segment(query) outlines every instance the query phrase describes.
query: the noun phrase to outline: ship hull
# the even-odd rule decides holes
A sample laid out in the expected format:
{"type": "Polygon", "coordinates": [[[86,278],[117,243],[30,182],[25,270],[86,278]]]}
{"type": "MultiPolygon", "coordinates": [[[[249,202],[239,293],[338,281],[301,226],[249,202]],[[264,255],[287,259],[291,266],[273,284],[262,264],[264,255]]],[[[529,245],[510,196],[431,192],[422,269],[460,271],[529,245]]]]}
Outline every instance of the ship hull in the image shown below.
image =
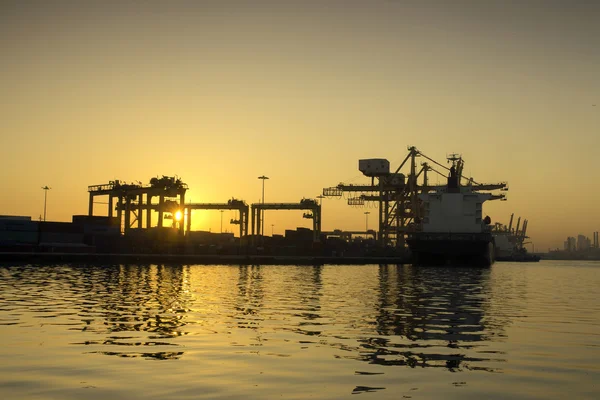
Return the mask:
{"type": "Polygon", "coordinates": [[[444,265],[467,266],[488,267],[494,263],[494,243],[491,234],[487,233],[433,233],[417,232],[409,235],[407,242],[411,251],[412,255],[413,264],[424,265],[444,265]]]}

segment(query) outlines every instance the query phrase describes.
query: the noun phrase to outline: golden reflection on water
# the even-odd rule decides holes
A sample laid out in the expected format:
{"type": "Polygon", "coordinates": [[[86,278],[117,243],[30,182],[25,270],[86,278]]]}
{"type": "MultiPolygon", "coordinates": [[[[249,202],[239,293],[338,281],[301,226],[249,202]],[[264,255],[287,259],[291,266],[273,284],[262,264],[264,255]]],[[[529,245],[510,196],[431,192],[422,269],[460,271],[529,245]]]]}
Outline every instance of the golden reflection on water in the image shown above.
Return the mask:
{"type": "MultiPolygon", "coordinates": [[[[48,297],[63,296],[57,292],[67,290],[66,297],[75,296],[80,326],[72,326],[67,329],[85,331],[101,337],[76,343],[104,348],[95,352],[108,355],[164,359],[179,358],[186,352],[167,350],[181,345],[169,339],[190,334],[198,325],[217,333],[229,332],[233,329],[251,329],[257,343],[266,335],[280,331],[316,338],[301,341],[336,347],[349,353],[346,357],[382,365],[399,365],[412,367],[477,368],[474,363],[486,361],[490,358],[468,356],[465,350],[476,348],[488,336],[502,336],[502,322],[488,325],[483,321],[489,294],[489,270],[469,269],[438,269],[432,270],[386,265],[364,270],[357,268],[239,266],[235,267],[204,267],[149,265],[131,266],[70,268],[45,289],[48,297]],[[344,343],[348,338],[355,342],[351,345],[344,343]],[[146,333],[142,340],[138,332],[146,333]]],[[[47,303],[51,316],[62,311],[47,303]]],[[[500,369],[481,366],[485,370],[496,371],[500,369]]],[[[33,309],[39,313],[45,309],[33,309]]]]}
{"type": "MultiPolygon", "coordinates": [[[[261,383],[293,385],[308,376],[312,377],[306,390],[319,392],[315,382],[324,381],[335,387],[349,384],[348,394],[375,393],[379,396],[391,396],[387,389],[404,382],[405,396],[412,396],[429,379],[441,379],[434,371],[471,374],[468,378],[479,382],[481,373],[496,377],[522,368],[521,374],[527,374],[526,363],[514,349],[529,343],[521,331],[510,327],[532,317],[526,308],[541,295],[526,276],[497,267],[490,269],[454,268],[419,268],[391,265],[369,266],[204,266],[140,265],[91,266],[15,266],[0,268],[0,333],[12,346],[6,357],[15,357],[16,369],[35,366],[44,370],[42,359],[59,356],[73,365],[99,362],[97,356],[114,356],[125,359],[172,361],[184,364],[169,364],[171,371],[201,370],[213,390],[235,396],[229,381],[237,376],[252,382],[251,374],[259,370],[261,383]],[[408,369],[417,384],[403,381],[400,371],[408,369]],[[36,359],[33,343],[38,341],[46,348],[36,359]],[[510,330],[517,332],[511,344],[510,330]],[[270,370],[270,381],[262,374],[270,370]],[[430,371],[427,379],[419,371],[430,371]],[[515,359],[523,363],[515,367],[515,359]]],[[[465,387],[466,378],[450,380],[453,388],[465,387]]],[[[138,371],[153,375],[152,370],[136,363],[138,371]]],[[[114,369],[122,366],[110,361],[114,369]]]]}

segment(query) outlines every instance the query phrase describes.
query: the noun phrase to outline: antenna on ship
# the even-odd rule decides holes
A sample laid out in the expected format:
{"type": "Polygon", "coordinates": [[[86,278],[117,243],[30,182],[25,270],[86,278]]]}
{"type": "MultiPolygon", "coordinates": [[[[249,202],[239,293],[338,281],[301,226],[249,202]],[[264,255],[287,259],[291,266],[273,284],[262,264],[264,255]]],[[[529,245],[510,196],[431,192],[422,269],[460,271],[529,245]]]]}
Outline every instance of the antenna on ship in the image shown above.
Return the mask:
{"type": "Polygon", "coordinates": [[[456,153],[451,153],[453,154],[447,155],[447,160],[448,162],[452,162],[452,166],[456,166],[458,164],[456,163],[462,160],[462,156],[456,153]]]}

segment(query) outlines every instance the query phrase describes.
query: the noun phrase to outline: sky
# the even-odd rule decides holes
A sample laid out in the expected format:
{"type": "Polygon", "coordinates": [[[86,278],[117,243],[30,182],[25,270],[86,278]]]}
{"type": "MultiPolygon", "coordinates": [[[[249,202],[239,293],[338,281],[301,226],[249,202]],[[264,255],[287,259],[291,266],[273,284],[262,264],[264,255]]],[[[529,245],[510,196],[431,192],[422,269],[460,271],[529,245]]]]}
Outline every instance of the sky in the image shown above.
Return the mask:
{"type": "MultiPolygon", "coordinates": [[[[0,214],[38,216],[43,213],[44,195],[41,186],[49,185],[47,219],[68,222],[74,214],[87,214],[87,186],[115,180],[148,182],[154,176],[177,175],[190,186],[186,199],[196,202],[224,202],[233,197],[252,203],[261,200],[261,174],[270,178],[265,184],[265,202],[294,202],[321,194],[324,187],[367,181],[358,170],[358,159],[387,158],[395,169],[412,145],[440,162],[450,153],[463,154],[466,174],[481,182],[509,182],[508,201],[485,203],[484,212],[495,222],[508,223],[511,213],[529,220],[528,232],[538,250],[561,247],[566,237],[600,230],[600,172],[598,157],[600,142],[600,3],[588,1],[402,1],[281,0],[277,1],[4,1],[0,2],[0,148],[3,187],[0,197],[0,214]]],[[[364,229],[366,209],[347,206],[343,199],[323,199],[323,229],[364,229]]],[[[299,211],[266,212],[266,234],[312,225],[299,211]]],[[[194,229],[219,231],[221,214],[216,210],[194,214],[194,229]]],[[[226,222],[236,215],[225,211],[223,230],[238,231],[226,222]]],[[[376,227],[375,215],[370,215],[369,228],[376,227]]]]}

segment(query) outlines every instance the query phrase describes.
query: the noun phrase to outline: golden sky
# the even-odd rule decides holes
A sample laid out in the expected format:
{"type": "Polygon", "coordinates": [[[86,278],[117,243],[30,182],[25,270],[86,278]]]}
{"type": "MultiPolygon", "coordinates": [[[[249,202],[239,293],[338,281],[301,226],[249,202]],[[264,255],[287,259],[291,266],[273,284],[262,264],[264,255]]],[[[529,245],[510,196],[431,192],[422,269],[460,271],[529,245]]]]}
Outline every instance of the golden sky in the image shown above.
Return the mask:
{"type": "MultiPolygon", "coordinates": [[[[92,1],[1,1],[0,6],[0,133],[3,185],[0,198],[0,214],[40,216],[44,207],[41,186],[49,185],[48,212],[49,220],[70,220],[71,215],[87,213],[87,186],[115,179],[147,182],[155,175],[179,175],[190,187],[187,198],[195,202],[223,202],[234,196],[254,203],[262,197],[260,175],[267,174],[266,201],[294,202],[320,194],[323,188],[343,182],[363,182],[357,167],[359,158],[388,158],[396,168],[411,144],[439,161],[452,152],[461,153],[466,160],[465,173],[480,181],[509,181],[508,201],[488,203],[483,209],[495,221],[507,223],[511,212],[529,219],[529,232],[538,250],[562,246],[565,236],[600,230],[599,194],[600,104],[600,4],[589,1],[257,1],[92,1]]],[[[323,229],[364,229],[366,209],[348,207],[344,200],[324,199],[323,229]]],[[[266,232],[311,225],[298,211],[266,212],[266,232]]],[[[219,212],[199,212],[194,228],[219,231],[219,212]]],[[[375,214],[368,223],[375,228],[375,214]]],[[[225,213],[224,221],[236,216],[225,213]]],[[[225,223],[224,229],[237,230],[225,223]]]]}

